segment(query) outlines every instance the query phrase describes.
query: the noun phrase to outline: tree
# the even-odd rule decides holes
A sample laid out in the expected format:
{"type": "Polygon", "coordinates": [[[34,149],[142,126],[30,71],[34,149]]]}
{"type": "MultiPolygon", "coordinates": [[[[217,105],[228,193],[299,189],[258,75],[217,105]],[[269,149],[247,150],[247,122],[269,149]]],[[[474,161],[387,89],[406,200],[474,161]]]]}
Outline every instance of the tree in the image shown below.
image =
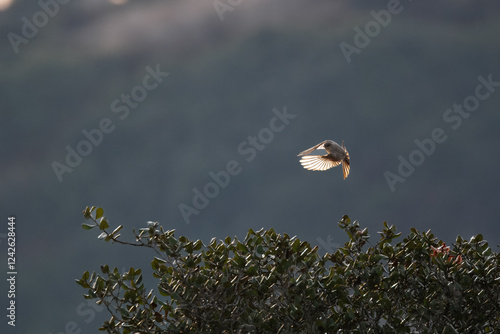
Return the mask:
{"type": "Polygon", "coordinates": [[[107,264],[101,267],[100,273],[85,271],[77,283],[89,291],[83,296],[106,306],[111,316],[99,329],[111,333],[493,333],[500,328],[500,278],[499,253],[494,253],[480,234],[467,241],[458,236],[453,247],[448,247],[429,231],[423,232],[414,229],[398,243],[393,242],[402,235],[396,232],[396,228],[385,223],[378,242],[371,244],[367,229],[360,228],[359,223],[344,215],[338,226],[348,234],[349,241],[335,252],[320,256],[316,247],[289,235],[276,233],[273,229],[254,231],[250,229],[244,240],[228,237],[223,240],[212,239],[208,246],[199,240],[193,241],[184,236],[176,237],[174,229],[166,231],[156,222],[148,222],[146,227],[134,232],[135,242],[121,241],[119,233],[121,225],[109,233],[110,228],[101,208],[87,207],[84,211],[84,217],[92,222],[82,226],[86,229],[100,228],[99,238],[110,242],[152,249],[156,253],[151,262],[159,293],[158,297],[142,281],[141,269],[130,268],[128,272],[120,273],[117,268],[111,269],[107,264]]]}

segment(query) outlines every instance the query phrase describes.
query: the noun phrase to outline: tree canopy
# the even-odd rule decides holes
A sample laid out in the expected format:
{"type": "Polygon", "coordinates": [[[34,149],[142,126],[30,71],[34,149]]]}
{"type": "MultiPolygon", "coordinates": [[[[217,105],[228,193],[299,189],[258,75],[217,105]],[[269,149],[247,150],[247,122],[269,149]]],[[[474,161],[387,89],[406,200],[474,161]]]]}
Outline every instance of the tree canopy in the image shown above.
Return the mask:
{"type": "Polygon", "coordinates": [[[318,247],[284,233],[277,233],[274,229],[254,231],[250,229],[244,240],[228,237],[223,240],[212,239],[208,245],[199,240],[189,240],[186,236],[175,237],[175,230],[165,230],[156,222],[148,222],[146,227],[133,231],[135,242],[123,241],[119,233],[121,226],[111,229],[102,208],[88,207],[84,211],[84,217],[91,221],[82,225],[87,230],[98,228],[101,232],[99,238],[109,242],[152,249],[154,253],[151,263],[159,294],[155,294],[153,288],[144,286],[141,268],[130,268],[126,273],[104,264],[98,272],[85,271],[77,283],[87,290],[84,297],[106,306],[111,316],[99,329],[111,333],[411,333],[493,333],[500,328],[500,280],[499,253],[493,251],[480,234],[467,240],[459,236],[450,248],[429,231],[422,232],[413,228],[403,239],[394,226],[385,223],[377,241],[372,241],[367,231],[346,215],[337,223],[350,239],[333,253],[318,254],[318,247]]]}

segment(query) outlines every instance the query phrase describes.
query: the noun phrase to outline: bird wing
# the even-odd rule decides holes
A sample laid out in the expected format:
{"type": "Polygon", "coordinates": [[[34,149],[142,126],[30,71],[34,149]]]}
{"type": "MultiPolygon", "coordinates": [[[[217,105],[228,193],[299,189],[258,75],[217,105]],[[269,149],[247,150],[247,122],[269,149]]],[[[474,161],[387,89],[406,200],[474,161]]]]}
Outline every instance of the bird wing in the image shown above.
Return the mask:
{"type": "Polygon", "coordinates": [[[311,153],[317,149],[319,149],[326,141],[326,140],[306,150],[299,153],[298,156],[307,155],[311,153]]]}
{"type": "Polygon", "coordinates": [[[330,169],[330,168],[338,166],[341,162],[342,161],[335,161],[333,160],[327,155],[322,156],[318,155],[315,155],[311,156],[305,156],[301,158],[300,162],[305,169],[316,171],[317,170],[322,171],[330,169]]]}

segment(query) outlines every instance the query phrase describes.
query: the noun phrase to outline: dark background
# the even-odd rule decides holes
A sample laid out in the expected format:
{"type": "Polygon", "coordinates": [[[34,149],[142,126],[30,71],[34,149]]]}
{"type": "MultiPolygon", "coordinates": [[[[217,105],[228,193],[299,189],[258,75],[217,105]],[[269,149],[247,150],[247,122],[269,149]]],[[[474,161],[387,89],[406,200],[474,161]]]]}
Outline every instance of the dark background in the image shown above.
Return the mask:
{"type": "MultiPolygon", "coordinates": [[[[282,0],[266,1],[244,0],[219,16],[214,6],[225,1],[171,0],[129,1],[119,5],[104,1],[89,1],[60,4],[57,13],[15,52],[8,34],[22,36],[23,16],[33,23],[33,16],[43,9],[36,1],[16,1],[0,13],[1,196],[2,228],[0,232],[2,268],[7,272],[6,255],[7,216],[16,215],[17,302],[17,325],[14,329],[2,321],[2,333],[94,333],[108,314],[84,304],[83,290],[73,282],[86,270],[98,270],[103,263],[123,269],[133,265],[149,273],[152,253],[97,241],[98,231],[84,232],[82,210],[89,204],[103,207],[112,227],[123,223],[122,237],[130,240],[131,228],[141,228],[149,219],[192,239],[233,236],[243,239],[248,229],[272,228],[321,246],[323,251],[332,251],[346,240],[336,223],[345,213],[367,228],[375,240],[384,220],[406,234],[411,227],[432,231],[441,239],[451,244],[459,234],[466,238],[481,233],[496,250],[500,231],[498,223],[499,106],[500,90],[493,92],[456,130],[443,120],[445,111],[474,93],[480,76],[500,82],[500,3],[493,1],[400,1],[401,11],[347,62],[339,43],[354,44],[356,26],[363,30],[374,18],[369,11],[387,9],[389,1],[351,1],[347,2],[282,0]],[[325,172],[308,172],[299,165],[297,153],[327,139],[345,142],[351,156],[351,175],[343,181],[341,167],[325,172]],[[187,225],[178,208],[181,203],[192,206],[193,188],[201,189],[212,180],[208,173],[222,171],[230,160],[237,160],[243,170],[197,215],[192,215],[187,225]],[[435,128],[442,128],[448,138],[392,192],[383,173],[398,173],[399,155],[407,159],[417,147],[413,141],[429,138],[435,128]],[[109,118],[115,127],[60,183],[52,167],[54,161],[64,164],[68,145],[74,149],[85,138],[81,131],[96,129],[103,118],[109,118]],[[238,151],[238,146],[270,125],[274,108],[282,111],[285,105],[288,113],[297,116],[249,162],[238,151]],[[123,119],[111,108],[113,101],[142,83],[149,66],[170,74],[123,119]]],[[[0,292],[4,313],[8,303],[5,278],[0,292]]]]}

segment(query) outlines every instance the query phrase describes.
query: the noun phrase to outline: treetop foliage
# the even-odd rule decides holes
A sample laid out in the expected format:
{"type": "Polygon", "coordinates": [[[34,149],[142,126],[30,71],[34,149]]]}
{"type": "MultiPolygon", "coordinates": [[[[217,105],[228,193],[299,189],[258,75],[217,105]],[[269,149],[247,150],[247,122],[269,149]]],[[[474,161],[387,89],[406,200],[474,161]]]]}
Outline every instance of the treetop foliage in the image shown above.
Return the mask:
{"type": "Polygon", "coordinates": [[[500,328],[500,280],[499,253],[494,252],[480,234],[467,241],[458,236],[452,247],[447,246],[429,231],[421,232],[413,228],[401,241],[401,232],[396,233],[396,228],[385,223],[377,241],[373,244],[367,230],[360,227],[358,222],[344,216],[337,224],[350,237],[348,241],[334,253],[318,254],[318,246],[313,247],[307,242],[272,229],[255,231],[250,229],[244,240],[228,237],[223,240],[212,239],[208,245],[199,240],[190,240],[185,236],[176,237],[174,230],[165,230],[156,222],[148,222],[146,227],[134,232],[135,242],[122,241],[118,233],[122,227],[118,226],[112,232],[101,208],[87,207],[83,216],[92,223],[81,225],[86,229],[100,228],[99,238],[110,242],[149,248],[154,252],[151,262],[159,296],[142,282],[142,270],[133,268],[123,273],[104,264],[99,273],[85,271],[77,283],[87,290],[84,297],[105,305],[111,316],[99,329],[111,333],[493,333],[500,328]]]}

